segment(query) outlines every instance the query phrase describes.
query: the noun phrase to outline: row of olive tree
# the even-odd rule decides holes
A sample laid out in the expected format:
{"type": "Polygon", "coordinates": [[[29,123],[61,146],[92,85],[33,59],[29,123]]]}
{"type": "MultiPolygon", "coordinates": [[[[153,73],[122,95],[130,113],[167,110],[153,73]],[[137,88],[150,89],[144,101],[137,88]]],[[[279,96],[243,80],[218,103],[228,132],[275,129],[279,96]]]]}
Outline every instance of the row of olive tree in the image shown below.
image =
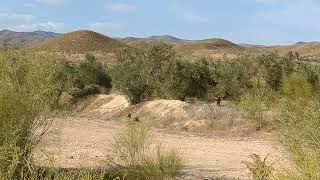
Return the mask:
{"type": "Polygon", "coordinates": [[[240,100],[241,94],[255,87],[251,79],[263,74],[263,78],[269,88],[275,91],[280,89],[284,76],[297,72],[304,72],[308,75],[308,80],[314,87],[318,86],[319,75],[318,70],[315,66],[306,64],[273,54],[254,56],[244,56],[233,60],[213,61],[203,58],[197,61],[192,62],[178,55],[171,46],[164,44],[150,45],[144,49],[127,49],[120,51],[117,55],[117,62],[110,67],[110,71],[114,86],[129,98],[130,102],[135,104],[145,100],[150,100],[156,98],[163,98],[185,100],[188,98],[196,98],[210,101],[228,98],[232,100],[240,100]]]}
{"type": "Polygon", "coordinates": [[[211,68],[208,61],[204,60],[194,63],[189,62],[179,57],[171,47],[164,44],[151,46],[145,49],[126,49],[117,54],[117,63],[111,66],[110,71],[114,86],[127,96],[132,103],[135,104],[144,100],[148,100],[156,98],[164,98],[184,100],[189,97],[201,98],[205,99],[209,90],[216,86],[216,82],[214,80],[211,68]]]}

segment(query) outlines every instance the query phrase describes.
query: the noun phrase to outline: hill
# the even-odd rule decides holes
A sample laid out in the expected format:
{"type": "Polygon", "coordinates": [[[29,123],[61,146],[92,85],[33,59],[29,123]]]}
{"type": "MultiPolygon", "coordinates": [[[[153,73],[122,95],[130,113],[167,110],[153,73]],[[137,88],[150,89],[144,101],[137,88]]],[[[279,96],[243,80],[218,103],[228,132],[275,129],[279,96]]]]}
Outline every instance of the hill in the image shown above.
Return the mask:
{"type": "Polygon", "coordinates": [[[152,36],[144,38],[128,37],[120,39],[119,40],[125,43],[133,45],[140,43],[159,43],[161,42],[171,44],[177,44],[191,42],[190,40],[181,39],[173,36],[167,35],[162,35],[158,36],[152,36]]]}
{"type": "Polygon", "coordinates": [[[286,46],[280,46],[268,47],[271,49],[277,52],[281,55],[285,55],[289,53],[290,51],[293,52],[298,52],[301,57],[310,56],[319,56],[320,52],[320,42],[299,42],[294,44],[286,46]]]}
{"type": "Polygon", "coordinates": [[[107,53],[114,52],[118,49],[125,46],[125,45],[117,40],[93,31],[85,30],[78,31],[67,33],[45,41],[34,46],[35,49],[43,51],[63,52],[66,53],[77,53],[98,52],[102,52],[107,53]]]}
{"type": "Polygon", "coordinates": [[[165,35],[161,36],[152,36],[147,39],[151,40],[160,41],[168,43],[176,44],[189,42],[190,40],[181,39],[179,38],[168,35],[165,35]]]}
{"type": "Polygon", "coordinates": [[[225,54],[237,54],[246,50],[246,48],[238,45],[230,41],[222,39],[214,38],[212,39],[208,39],[196,41],[194,41],[187,43],[179,44],[175,46],[175,49],[181,53],[184,54],[198,56],[209,56],[214,55],[212,56],[218,55],[219,57],[224,55],[225,54]]]}
{"type": "Polygon", "coordinates": [[[59,35],[59,33],[48,32],[44,31],[24,32],[19,32],[11,31],[6,29],[1,31],[0,32],[0,47],[23,47],[32,45],[43,41],[49,38],[55,37],[59,35]]]}

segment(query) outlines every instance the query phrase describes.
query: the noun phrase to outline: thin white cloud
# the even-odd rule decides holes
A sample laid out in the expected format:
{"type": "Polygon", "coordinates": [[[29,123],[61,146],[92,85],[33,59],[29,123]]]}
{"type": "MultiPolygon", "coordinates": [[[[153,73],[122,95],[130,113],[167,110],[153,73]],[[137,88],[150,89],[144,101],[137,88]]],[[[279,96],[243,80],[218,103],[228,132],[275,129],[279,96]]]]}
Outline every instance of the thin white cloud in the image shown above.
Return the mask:
{"type": "Polygon", "coordinates": [[[64,28],[64,23],[58,22],[53,22],[49,21],[47,22],[42,22],[27,24],[22,24],[11,27],[12,30],[19,31],[33,31],[37,30],[50,31],[58,31],[64,28]]]}
{"type": "Polygon", "coordinates": [[[0,13],[0,29],[8,29],[16,31],[33,31],[37,30],[52,31],[59,31],[64,29],[64,23],[60,22],[47,21],[43,22],[41,21],[37,21],[35,17],[31,15],[25,14],[5,13],[0,13]]]}
{"type": "Polygon", "coordinates": [[[117,3],[115,4],[107,5],[107,7],[109,7],[112,11],[117,12],[126,13],[130,13],[137,12],[138,11],[138,7],[132,4],[122,3],[117,3]]]}
{"type": "Polygon", "coordinates": [[[108,22],[93,22],[95,23],[90,23],[89,25],[89,29],[100,32],[101,33],[110,33],[122,31],[125,29],[125,26],[121,25],[123,24],[108,22]]]}
{"type": "Polygon", "coordinates": [[[34,2],[41,3],[41,4],[54,5],[60,4],[64,3],[65,0],[34,0],[34,2]]]}
{"type": "Polygon", "coordinates": [[[7,21],[5,22],[10,22],[10,21],[14,23],[17,22],[28,22],[33,20],[33,16],[32,15],[24,14],[7,13],[0,13],[0,22],[7,21]]]}
{"type": "Polygon", "coordinates": [[[169,7],[169,12],[175,16],[181,19],[183,19],[187,21],[198,23],[205,23],[209,22],[209,18],[207,16],[200,14],[193,10],[189,8],[183,7],[179,5],[173,5],[169,7]]]}

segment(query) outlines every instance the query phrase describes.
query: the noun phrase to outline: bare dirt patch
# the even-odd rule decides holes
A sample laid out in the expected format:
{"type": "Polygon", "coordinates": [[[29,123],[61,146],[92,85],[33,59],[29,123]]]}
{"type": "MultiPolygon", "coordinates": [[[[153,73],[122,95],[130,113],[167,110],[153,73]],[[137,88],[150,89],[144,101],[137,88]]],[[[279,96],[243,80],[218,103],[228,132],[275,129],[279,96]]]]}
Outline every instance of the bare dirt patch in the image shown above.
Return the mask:
{"type": "Polygon", "coordinates": [[[111,151],[111,143],[116,134],[124,131],[125,127],[127,121],[133,121],[135,117],[139,118],[140,122],[149,121],[154,125],[152,129],[152,139],[155,144],[162,143],[164,146],[177,148],[186,161],[187,166],[184,169],[182,175],[177,179],[215,179],[219,178],[226,179],[247,179],[246,170],[241,162],[248,159],[249,154],[253,153],[258,154],[264,157],[269,154],[270,161],[275,162],[279,167],[284,159],[279,150],[275,148],[272,143],[272,134],[260,132],[248,135],[238,134],[248,128],[248,120],[244,119],[241,114],[229,105],[219,106],[199,102],[194,104],[173,100],[160,100],[145,102],[135,106],[129,106],[128,102],[124,96],[115,95],[97,95],[89,97],[79,102],[76,109],[77,113],[69,117],[58,118],[54,119],[53,133],[46,137],[38,149],[36,159],[43,164],[49,156],[55,163],[50,165],[54,165],[64,168],[87,167],[96,167],[105,166],[105,161],[108,156],[112,156],[111,151]],[[129,119],[127,116],[129,112],[133,116],[129,119]],[[214,132],[225,132],[224,134],[220,133],[211,133],[214,132]]]}
{"type": "MultiPolygon", "coordinates": [[[[247,138],[247,139],[203,137],[172,134],[165,132],[160,129],[154,128],[152,131],[152,138],[154,143],[161,143],[168,147],[174,147],[178,149],[186,161],[187,165],[184,169],[182,175],[178,178],[185,179],[213,179],[217,178],[230,179],[238,178],[243,179],[247,179],[245,168],[240,161],[247,160],[250,153],[255,153],[264,156],[270,153],[270,160],[275,162],[279,165],[281,161],[282,157],[278,150],[274,148],[269,138],[247,138]]],[[[103,166],[106,155],[110,155],[110,145],[114,136],[125,129],[125,124],[120,122],[106,121],[100,121],[92,119],[80,118],[64,118],[62,119],[55,119],[55,127],[60,129],[60,133],[56,134],[52,134],[46,138],[42,146],[46,153],[50,154],[54,157],[57,166],[65,168],[84,167],[96,167],[103,166]]],[[[36,157],[39,161],[43,161],[42,156],[40,154],[36,157]]]]}

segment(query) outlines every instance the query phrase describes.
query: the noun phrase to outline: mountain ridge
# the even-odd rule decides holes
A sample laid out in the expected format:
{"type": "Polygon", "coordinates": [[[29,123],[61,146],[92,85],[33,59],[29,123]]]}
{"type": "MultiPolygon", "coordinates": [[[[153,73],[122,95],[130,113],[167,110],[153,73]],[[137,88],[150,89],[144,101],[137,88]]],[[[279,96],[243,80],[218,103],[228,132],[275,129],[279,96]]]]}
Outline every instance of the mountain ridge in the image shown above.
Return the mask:
{"type": "Polygon", "coordinates": [[[36,44],[45,40],[49,38],[52,38],[57,36],[61,34],[59,33],[51,32],[36,30],[38,31],[28,32],[19,32],[13,31],[6,29],[0,31],[0,47],[21,47],[30,46],[34,44],[36,44]]]}

